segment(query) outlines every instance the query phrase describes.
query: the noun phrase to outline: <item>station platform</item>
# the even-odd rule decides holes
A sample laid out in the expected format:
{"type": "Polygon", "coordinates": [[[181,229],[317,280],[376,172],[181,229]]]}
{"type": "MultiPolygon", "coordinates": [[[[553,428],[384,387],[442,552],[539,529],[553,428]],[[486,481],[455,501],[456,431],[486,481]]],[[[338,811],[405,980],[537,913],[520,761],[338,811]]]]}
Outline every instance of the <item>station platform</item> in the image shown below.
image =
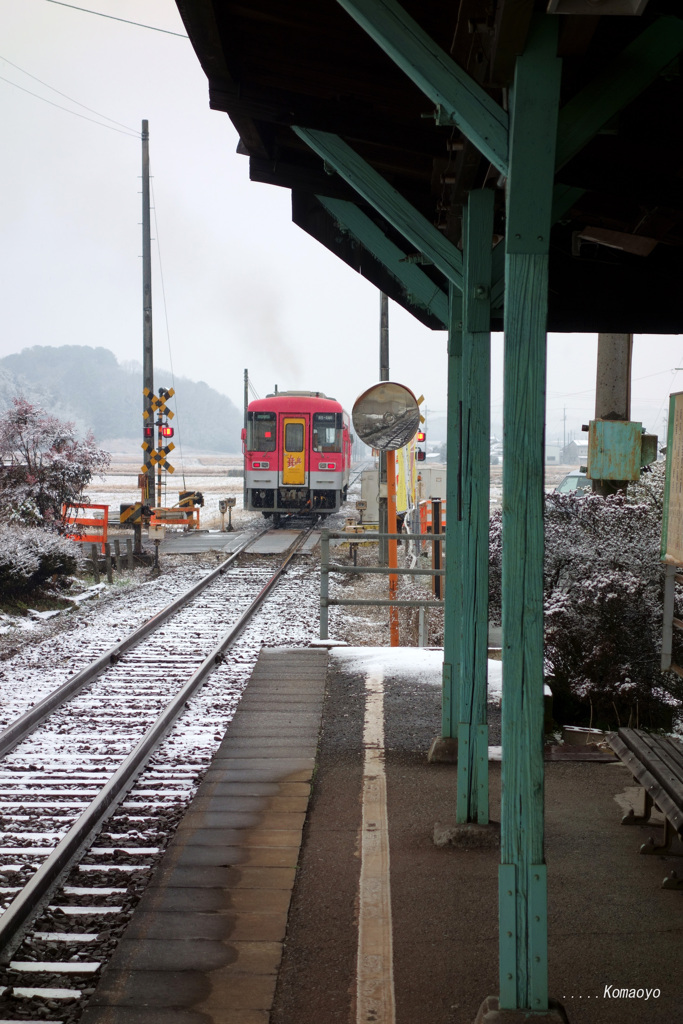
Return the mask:
{"type": "MultiPolygon", "coordinates": [[[[427,762],[426,751],[440,723],[440,684],[425,651],[314,647],[307,649],[264,649],[220,748],[81,1019],[85,1024],[268,1024],[473,1024],[484,999],[498,993],[498,848],[495,824],[485,838],[449,841],[455,821],[456,766],[427,762]]],[[[682,984],[679,965],[683,926],[681,893],[659,888],[676,858],[638,855],[639,846],[658,829],[620,826],[621,817],[636,795],[630,774],[619,761],[546,761],[546,854],[549,895],[549,990],[573,1024],[663,1024],[679,1020],[682,984]],[[612,994],[650,990],[650,998],[612,994]]],[[[490,761],[490,818],[500,821],[501,765],[490,761]]],[[[490,743],[499,743],[499,709],[490,704],[490,743]]]]}

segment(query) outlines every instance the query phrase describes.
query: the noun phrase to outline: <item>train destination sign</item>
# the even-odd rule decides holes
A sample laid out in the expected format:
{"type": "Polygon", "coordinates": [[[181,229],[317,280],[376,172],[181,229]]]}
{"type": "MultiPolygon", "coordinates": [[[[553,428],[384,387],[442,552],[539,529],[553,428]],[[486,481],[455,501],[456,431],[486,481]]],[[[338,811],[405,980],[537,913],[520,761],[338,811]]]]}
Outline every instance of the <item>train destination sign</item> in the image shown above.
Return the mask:
{"type": "Polygon", "coordinates": [[[367,445],[383,451],[393,451],[403,447],[413,438],[419,427],[421,418],[418,403],[411,390],[401,384],[386,381],[375,385],[367,390],[356,400],[352,412],[353,425],[357,434],[367,445]]]}

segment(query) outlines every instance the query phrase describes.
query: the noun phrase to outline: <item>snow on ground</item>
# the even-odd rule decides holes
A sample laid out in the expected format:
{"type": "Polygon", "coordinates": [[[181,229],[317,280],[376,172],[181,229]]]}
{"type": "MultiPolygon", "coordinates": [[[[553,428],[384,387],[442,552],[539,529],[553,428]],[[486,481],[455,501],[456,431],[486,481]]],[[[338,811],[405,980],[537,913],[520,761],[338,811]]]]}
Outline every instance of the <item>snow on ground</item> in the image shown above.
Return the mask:
{"type": "MultiPolygon", "coordinates": [[[[243,482],[241,477],[229,477],[220,473],[207,475],[196,471],[186,473],[184,479],[176,472],[171,479],[167,475],[163,498],[164,507],[172,507],[178,504],[180,490],[193,490],[201,492],[204,498],[204,505],[200,510],[200,524],[202,528],[221,525],[218,503],[221,498],[232,496],[236,497],[236,504],[233,514],[242,509],[243,491],[243,482]]],[[[110,506],[110,514],[118,513],[120,504],[138,502],[140,498],[136,475],[123,475],[112,473],[101,480],[96,478],[92,480],[88,488],[88,495],[92,504],[105,504],[110,506]]]]}
{"type": "MultiPolygon", "coordinates": [[[[399,678],[406,678],[417,684],[440,687],[442,682],[443,649],[373,647],[333,647],[330,651],[331,657],[340,661],[348,671],[369,673],[382,672],[384,679],[399,678]]],[[[502,696],[502,663],[496,660],[488,659],[488,701],[499,703],[502,696]]]]}

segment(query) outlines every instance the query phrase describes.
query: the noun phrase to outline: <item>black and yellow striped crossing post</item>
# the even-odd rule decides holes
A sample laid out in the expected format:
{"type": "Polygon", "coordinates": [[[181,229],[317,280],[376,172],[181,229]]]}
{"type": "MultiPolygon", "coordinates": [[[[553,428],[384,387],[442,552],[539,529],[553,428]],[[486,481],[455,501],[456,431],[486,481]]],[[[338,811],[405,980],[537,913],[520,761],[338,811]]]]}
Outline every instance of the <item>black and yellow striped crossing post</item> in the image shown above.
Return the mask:
{"type": "Polygon", "coordinates": [[[172,441],[165,445],[164,440],[173,436],[173,429],[168,422],[174,418],[174,412],[167,407],[166,402],[175,394],[174,389],[159,388],[158,396],[152,395],[146,387],[143,392],[146,399],[149,399],[149,411],[145,410],[143,416],[149,423],[145,439],[141,446],[145,453],[145,460],[141,470],[142,474],[147,474],[148,481],[147,490],[148,496],[154,499],[153,471],[157,468],[157,507],[162,505],[162,470],[173,473],[175,468],[168,462],[166,457],[175,447],[172,441]],[[154,426],[157,426],[157,447],[154,449],[154,426]]]}
{"type": "Polygon", "coordinates": [[[141,530],[142,530],[143,520],[148,506],[140,502],[128,504],[121,504],[119,521],[122,526],[132,527],[134,531],[134,552],[137,556],[142,554],[141,530]]]}

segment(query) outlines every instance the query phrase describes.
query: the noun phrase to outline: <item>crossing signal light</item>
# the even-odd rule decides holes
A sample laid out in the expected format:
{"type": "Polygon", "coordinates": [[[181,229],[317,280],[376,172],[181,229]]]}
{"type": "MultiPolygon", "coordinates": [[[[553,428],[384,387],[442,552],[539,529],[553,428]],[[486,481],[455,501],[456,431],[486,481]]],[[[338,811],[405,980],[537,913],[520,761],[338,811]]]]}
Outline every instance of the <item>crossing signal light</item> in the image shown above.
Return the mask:
{"type": "Polygon", "coordinates": [[[166,425],[160,428],[160,432],[162,437],[167,438],[174,436],[174,428],[166,425]]]}
{"type": "Polygon", "coordinates": [[[426,439],[426,433],[423,431],[418,431],[416,438],[417,442],[424,442],[426,439]]]}
{"type": "Polygon", "coordinates": [[[416,460],[419,461],[425,461],[426,459],[426,453],[424,450],[420,450],[418,449],[416,453],[416,460]]]}
{"type": "Polygon", "coordinates": [[[152,426],[143,428],[143,434],[146,439],[153,439],[154,430],[152,426]]]}

